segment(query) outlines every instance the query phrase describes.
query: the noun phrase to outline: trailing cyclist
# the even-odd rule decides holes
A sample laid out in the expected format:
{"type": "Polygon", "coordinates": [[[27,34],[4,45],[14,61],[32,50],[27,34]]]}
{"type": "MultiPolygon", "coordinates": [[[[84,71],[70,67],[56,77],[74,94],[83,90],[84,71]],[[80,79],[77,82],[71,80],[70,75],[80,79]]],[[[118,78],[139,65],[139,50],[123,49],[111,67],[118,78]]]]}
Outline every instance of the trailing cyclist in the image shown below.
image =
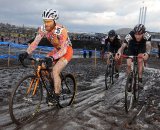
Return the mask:
{"type": "MultiPolygon", "coordinates": [[[[126,34],[125,40],[120,49],[119,48],[117,55],[116,53],[116,58],[119,59],[123,53],[124,50],[127,46],[128,50],[127,55],[130,56],[136,56],[141,57],[143,58],[138,58],[138,66],[139,70],[138,71],[139,77],[138,82],[139,80],[139,86],[142,90],[142,77],[143,67],[144,61],[147,61],[149,57],[151,49],[151,36],[146,30],[145,26],[142,24],[137,24],[131,32],[127,35],[126,34]]],[[[129,57],[127,60],[127,74],[129,74],[131,70],[131,67],[132,61],[129,57]]]]}
{"type": "MultiPolygon", "coordinates": [[[[118,50],[121,46],[121,41],[120,36],[116,34],[115,30],[110,30],[108,34],[108,36],[105,40],[105,49],[107,52],[107,65],[109,62],[109,58],[111,54],[113,54],[117,53],[118,50]]],[[[118,78],[119,76],[119,70],[121,62],[121,59],[115,59],[116,62],[115,67],[115,73],[116,71],[115,77],[118,78]]]]}
{"type": "MultiPolygon", "coordinates": [[[[50,42],[53,45],[54,49],[50,52],[49,52],[45,58],[47,67],[52,67],[52,71],[51,75],[54,82],[54,93],[53,95],[56,102],[58,102],[61,91],[61,82],[60,73],[66,66],[71,59],[73,54],[73,50],[69,38],[67,29],[63,26],[57,23],[57,21],[56,21],[59,17],[58,11],[51,9],[47,9],[43,11],[42,18],[44,23],[43,24],[38,30],[38,33],[35,38],[33,42],[28,47],[26,52],[19,55],[19,59],[22,60],[23,60],[29,56],[36,48],[43,37],[46,37],[50,42]]],[[[52,103],[49,98],[47,102],[52,103]]],[[[52,88],[53,91],[53,86],[51,86],[52,88]]]]}

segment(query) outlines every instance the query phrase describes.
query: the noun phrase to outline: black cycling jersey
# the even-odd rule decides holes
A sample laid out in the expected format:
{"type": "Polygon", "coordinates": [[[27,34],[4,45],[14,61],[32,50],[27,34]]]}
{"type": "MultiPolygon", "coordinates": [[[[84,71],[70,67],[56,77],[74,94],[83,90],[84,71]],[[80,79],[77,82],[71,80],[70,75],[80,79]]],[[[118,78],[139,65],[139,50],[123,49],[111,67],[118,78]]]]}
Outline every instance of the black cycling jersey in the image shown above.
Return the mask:
{"type": "Polygon", "coordinates": [[[147,41],[151,41],[151,35],[147,32],[144,33],[143,36],[142,40],[138,42],[137,43],[136,39],[134,35],[134,32],[132,31],[127,35],[126,35],[124,43],[125,43],[129,46],[128,47],[127,55],[132,55],[136,56],[141,53],[145,53],[146,51],[146,43],[147,41]]]}
{"type": "Polygon", "coordinates": [[[105,50],[108,52],[117,53],[118,50],[121,46],[121,42],[119,34],[118,36],[117,34],[112,42],[111,42],[108,36],[105,40],[105,50]]]}

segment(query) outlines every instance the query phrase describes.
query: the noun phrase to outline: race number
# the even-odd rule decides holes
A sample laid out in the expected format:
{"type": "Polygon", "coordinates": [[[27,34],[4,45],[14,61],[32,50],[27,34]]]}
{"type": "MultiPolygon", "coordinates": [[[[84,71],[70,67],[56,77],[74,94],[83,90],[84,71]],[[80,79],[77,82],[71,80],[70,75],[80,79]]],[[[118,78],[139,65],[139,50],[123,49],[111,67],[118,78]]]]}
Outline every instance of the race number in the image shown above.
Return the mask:
{"type": "Polygon", "coordinates": [[[63,28],[59,28],[59,27],[55,30],[54,34],[60,35],[62,32],[63,28]]]}

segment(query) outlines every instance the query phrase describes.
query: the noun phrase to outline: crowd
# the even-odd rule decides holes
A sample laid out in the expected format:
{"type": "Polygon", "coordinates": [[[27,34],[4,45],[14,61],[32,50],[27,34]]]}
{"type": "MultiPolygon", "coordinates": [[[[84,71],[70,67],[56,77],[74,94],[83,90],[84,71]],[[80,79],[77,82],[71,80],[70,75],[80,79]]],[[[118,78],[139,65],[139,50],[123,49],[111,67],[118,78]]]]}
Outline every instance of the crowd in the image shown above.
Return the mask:
{"type": "Polygon", "coordinates": [[[27,37],[19,37],[5,36],[1,36],[0,41],[3,42],[8,42],[19,43],[19,44],[28,42],[31,38],[27,37]]]}

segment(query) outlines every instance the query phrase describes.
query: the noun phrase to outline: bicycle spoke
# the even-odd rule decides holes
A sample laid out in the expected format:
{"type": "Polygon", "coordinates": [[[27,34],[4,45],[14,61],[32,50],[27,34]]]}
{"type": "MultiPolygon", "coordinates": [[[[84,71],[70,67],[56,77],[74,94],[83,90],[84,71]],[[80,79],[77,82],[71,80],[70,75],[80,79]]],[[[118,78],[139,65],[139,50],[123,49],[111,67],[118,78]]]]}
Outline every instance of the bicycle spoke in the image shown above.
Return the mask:
{"type": "Polygon", "coordinates": [[[41,100],[41,92],[39,87],[38,87],[36,92],[34,96],[33,93],[34,86],[36,82],[33,83],[33,85],[27,95],[28,87],[29,87],[31,82],[35,77],[36,76],[27,76],[21,80],[18,85],[17,85],[12,93],[12,95],[10,101],[10,114],[13,121],[17,124],[21,124],[26,122],[32,119],[35,115],[35,113],[39,111],[41,100]]]}

